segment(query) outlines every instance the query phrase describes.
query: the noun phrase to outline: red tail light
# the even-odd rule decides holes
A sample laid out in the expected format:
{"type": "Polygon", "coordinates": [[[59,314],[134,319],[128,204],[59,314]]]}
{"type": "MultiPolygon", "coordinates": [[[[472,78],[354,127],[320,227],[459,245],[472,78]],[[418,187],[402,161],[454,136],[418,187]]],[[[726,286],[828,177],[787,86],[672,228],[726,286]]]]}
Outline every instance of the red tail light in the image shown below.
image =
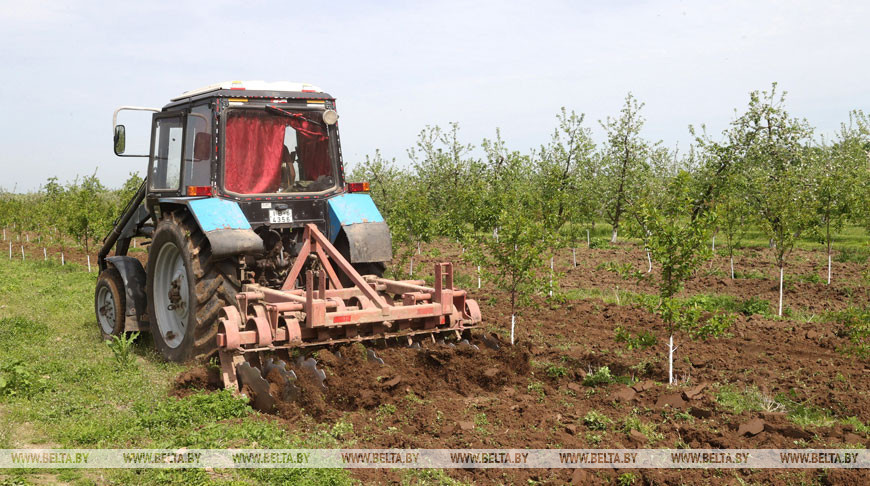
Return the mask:
{"type": "Polygon", "coordinates": [[[356,182],[352,183],[347,183],[347,191],[351,193],[360,192],[370,192],[370,186],[369,182],[356,182]]]}
{"type": "Polygon", "coordinates": [[[212,186],[187,186],[187,196],[212,196],[212,186]]]}

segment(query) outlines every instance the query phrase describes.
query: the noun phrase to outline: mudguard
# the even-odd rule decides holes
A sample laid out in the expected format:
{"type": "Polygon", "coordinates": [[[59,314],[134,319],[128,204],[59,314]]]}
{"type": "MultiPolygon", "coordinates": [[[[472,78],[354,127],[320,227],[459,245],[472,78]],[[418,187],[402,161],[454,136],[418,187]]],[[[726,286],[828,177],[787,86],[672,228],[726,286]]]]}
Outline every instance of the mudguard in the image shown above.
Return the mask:
{"type": "Polygon", "coordinates": [[[141,263],[135,258],[127,256],[114,256],[105,258],[107,262],[117,270],[121,276],[125,291],[125,332],[148,330],[147,321],[147,313],[145,288],[146,282],[146,273],[141,263]]]}
{"type": "Polygon", "coordinates": [[[187,206],[210,243],[213,256],[218,258],[238,254],[253,254],[262,253],[264,249],[262,240],[252,229],[249,222],[236,202],[217,198],[185,199],[172,198],[173,203],[181,202],[187,206]]]}
{"type": "Polygon", "coordinates": [[[338,237],[342,230],[348,239],[350,254],[351,263],[372,262],[386,262],[392,259],[391,238],[389,228],[372,200],[370,195],[366,194],[345,194],[328,199],[327,203],[329,208],[329,238],[333,243],[338,237]]]}

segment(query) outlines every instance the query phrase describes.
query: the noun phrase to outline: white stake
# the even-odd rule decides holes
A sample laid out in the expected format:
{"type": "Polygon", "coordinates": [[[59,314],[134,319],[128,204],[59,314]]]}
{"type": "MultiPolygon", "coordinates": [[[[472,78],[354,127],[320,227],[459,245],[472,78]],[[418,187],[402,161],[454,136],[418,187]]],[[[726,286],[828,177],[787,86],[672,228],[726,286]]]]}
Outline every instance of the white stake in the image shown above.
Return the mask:
{"type": "Polygon", "coordinates": [[[511,331],[510,335],[511,345],[513,346],[515,342],[515,316],[513,313],[511,316],[511,331]]]}
{"type": "Polygon", "coordinates": [[[715,252],[715,235],[713,235],[712,238],[712,252],[715,252]]]}
{"type": "Polygon", "coordinates": [[[551,256],[551,260],[550,265],[551,269],[549,287],[549,297],[553,297],[553,282],[554,262],[554,257],[551,256]]]}
{"type": "Polygon", "coordinates": [[[731,256],[730,259],[731,277],[732,281],[734,278],[734,263],[733,256],[731,256]]]}
{"type": "Polygon", "coordinates": [[[413,255],[410,260],[410,270],[409,275],[412,276],[413,276],[413,255]]]}
{"type": "Polygon", "coordinates": [[[47,261],[47,250],[44,246],[43,250],[44,256],[44,261],[47,261]]]}
{"type": "Polygon", "coordinates": [[[21,248],[21,253],[22,261],[26,260],[25,259],[24,247],[22,245],[21,248]]]}
{"type": "Polygon", "coordinates": [[[9,258],[11,261],[12,257],[12,243],[10,240],[9,247],[9,258]]]}
{"type": "Polygon", "coordinates": [[[6,239],[6,230],[7,229],[3,228],[3,241],[7,240],[6,239]]]}
{"type": "Polygon", "coordinates": [[[90,257],[91,256],[87,255],[87,261],[88,271],[90,274],[91,270],[91,264],[90,257]]]}
{"type": "Polygon", "coordinates": [[[499,241],[498,227],[496,227],[494,231],[494,234],[495,238],[497,244],[499,241]]]}
{"type": "Polygon", "coordinates": [[[828,267],[827,284],[830,285],[831,281],[831,274],[832,258],[830,252],[828,255],[828,267]]]}
{"type": "Polygon", "coordinates": [[[588,229],[586,230],[587,234],[587,247],[591,247],[590,236],[590,230],[588,229]]]}
{"type": "Polygon", "coordinates": [[[29,234],[26,234],[26,242],[30,243],[29,242],[29,234]]]}
{"type": "Polygon", "coordinates": [[[674,384],[673,373],[673,355],[674,351],[673,340],[673,336],[671,333],[669,340],[669,384],[674,384]]]}
{"type": "Polygon", "coordinates": [[[62,251],[61,256],[62,267],[64,265],[65,265],[64,253],[62,251]]]}
{"type": "Polygon", "coordinates": [[[421,244],[418,240],[417,247],[417,253],[418,255],[421,254],[421,244]]]}
{"type": "Polygon", "coordinates": [[[620,305],[620,301],[619,292],[618,286],[616,286],[615,293],[617,304],[618,305],[620,305]]]}
{"type": "Polygon", "coordinates": [[[650,252],[647,252],[648,262],[648,272],[646,273],[651,273],[652,271],[652,266],[650,252]]]}
{"type": "Polygon", "coordinates": [[[479,264],[477,267],[477,277],[478,283],[477,288],[480,289],[481,287],[481,272],[479,264]]]}
{"type": "Polygon", "coordinates": [[[576,267],[577,266],[576,261],[576,248],[572,248],[573,266],[574,267],[576,267]]]}
{"type": "Polygon", "coordinates": [[[133,248],[136,248],[137,243],[135,239],[133,239],[132,244],[133,244],[133,248]]]}
{"type": "Polygon", "coordinates": [[[778,317],[782,317],[783,290],[783,279],[784,271],[782,265],[780,268],[779,297],[778,317]]]}

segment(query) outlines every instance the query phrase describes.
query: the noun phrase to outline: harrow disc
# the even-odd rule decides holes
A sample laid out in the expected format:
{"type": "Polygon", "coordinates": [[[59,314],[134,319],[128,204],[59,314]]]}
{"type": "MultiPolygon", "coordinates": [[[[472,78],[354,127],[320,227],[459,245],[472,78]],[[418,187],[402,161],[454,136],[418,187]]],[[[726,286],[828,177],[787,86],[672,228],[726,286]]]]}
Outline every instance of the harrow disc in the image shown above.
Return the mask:
{"type": "Polygon", "coordinates": [[[249,398],[253,407],[258,410],[265,412],[270,412],[274,410],[275,406],[275,399],[270,393],[269,388],[269,384],[263,377],[258,369],[251,366],[248,362],[244,362],[237,367],[237,371],[241,387],[248,389],[253,396],[249,398]]]}

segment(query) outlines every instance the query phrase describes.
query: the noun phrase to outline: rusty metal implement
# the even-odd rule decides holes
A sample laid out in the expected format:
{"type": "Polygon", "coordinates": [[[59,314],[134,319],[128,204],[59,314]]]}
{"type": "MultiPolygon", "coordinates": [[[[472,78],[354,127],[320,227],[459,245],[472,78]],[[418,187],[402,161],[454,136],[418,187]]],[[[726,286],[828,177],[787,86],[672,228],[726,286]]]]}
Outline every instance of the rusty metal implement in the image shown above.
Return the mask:
{"type": "Polygon", "coordinates": [[[261,366],[261,355],[270,353],[283,354],[291,350],[392,338],[407,339],[410,344],[414,338],[427,337],[448,333],[458,337],[481,322],[481,314],[476,301],[467,298],[466,292],[453,287],[453,267],[451,263],[436,263],[434,269],[434,285],[430,287],[420,280],[395,280],[360,275],[354,268],[313,224],[308,224],[304,231],[302,248],[281,289],[271,289],[255,284],[245,284],[237,297],[237,305],[223,307],[220,312],[217,342],[223,382],[227,389],[240,391],[239,367],[246,363],[261,366]],[[354,285],[343,287],[337,271],[345,275],[354,285]]]}

